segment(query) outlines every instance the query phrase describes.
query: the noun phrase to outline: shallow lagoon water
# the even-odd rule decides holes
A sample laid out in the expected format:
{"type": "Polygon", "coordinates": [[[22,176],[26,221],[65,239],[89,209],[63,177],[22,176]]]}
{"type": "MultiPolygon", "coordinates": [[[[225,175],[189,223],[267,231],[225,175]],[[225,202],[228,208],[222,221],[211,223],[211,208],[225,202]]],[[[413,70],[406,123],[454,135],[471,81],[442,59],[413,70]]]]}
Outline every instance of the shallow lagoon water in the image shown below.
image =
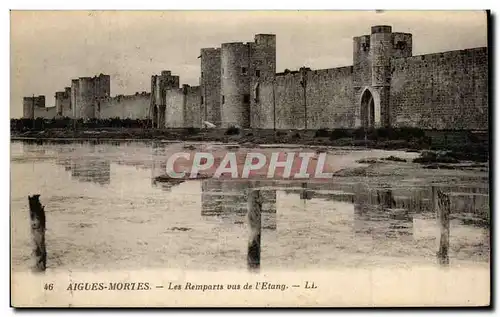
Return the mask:
{"type": "MultiPolygon", "coordinates": [[[[246,219],[246,192],[250,184],[207,180],[188,181],[178,184],[155,183],[154,178],[162,173],[166,156],[183,148],[183,144],[130,142],[126,143],[106,143],[32,144],[13,141],[11,148],[11,225],[12,270],[27,271],[31,264],[31,242],[29,228],[28,195],[38,193],[47,213],[47,244],[49,269],[93,271],[108,270],[158,268],[197,270],[246,269],[246,255],[249,230],[246,219]]],[[[489,264],[490,245],[488,184],[478,172],[420,170],[417,174],[405,174],[405,167],[416,168],[410,163],[405,164],[388,162],[380,168],[389,171],[383,176],[351,176],[337,177],[327,184],[275,182],[261,185],[265,199],[263,212],[261,268],[274,269],[284,268],[288,270],[309,269],[353,268],[428,265],[435,265],[439,231],[435,216],[430,207],[430,185],[437,185],[453,195],[450,246],[450,264],[460,266],[489,264]],[[380,188],[393,190],[397,208],[388,209],[378,206],[377,193],[380,188]]],[[[418,154],[398,151],[330,149],[330,157],[339,169],[364,166],[355,162],[362,158],[395,156],[413,158],[418,154]]],[[[203,144],[204,148],[224,148],[221,144],[203,144]]]]}

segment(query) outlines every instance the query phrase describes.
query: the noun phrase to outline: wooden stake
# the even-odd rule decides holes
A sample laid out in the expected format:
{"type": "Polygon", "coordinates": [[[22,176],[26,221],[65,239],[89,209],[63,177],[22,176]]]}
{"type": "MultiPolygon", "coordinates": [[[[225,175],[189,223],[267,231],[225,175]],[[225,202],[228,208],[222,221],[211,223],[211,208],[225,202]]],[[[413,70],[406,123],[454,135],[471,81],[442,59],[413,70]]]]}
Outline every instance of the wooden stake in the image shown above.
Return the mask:
{"type": "Polygon", "coordinates": [[[260,190],[250,189],[248,196],[248,218],[250,230],[250,237],[248,247],[247,262],[249,270],[260,270],[261,240],[261,218],[262,204],[263,202],[260,190]]]}
{"type": "Polygon", "coordinates": [[[449,219],[450,211],[450,199],[448,195],[444,194],[441,190],[437,189],[436,192],[437,204],[436,202],[437,211],[440,227],[440,240],[439,249],[437,253],[438,263],[441,265],[449,265],[449,254],[448,256],[449,248],[450,224],[450,217],[449,219]]]}
{"type": "Polygon", "coordinates": [[[40,195],[37,194],[32,196],[28,196],[29,202],[30,214],[31,226],[31,230],[34,246],[33,253],[35,257],[35,261],[34,270],[39,271],[45,271],[46,267],[46,260],[47,256],[46,249],[45,240],[46,220],[44,208],[41,204],[39,200],[40,195]]]}

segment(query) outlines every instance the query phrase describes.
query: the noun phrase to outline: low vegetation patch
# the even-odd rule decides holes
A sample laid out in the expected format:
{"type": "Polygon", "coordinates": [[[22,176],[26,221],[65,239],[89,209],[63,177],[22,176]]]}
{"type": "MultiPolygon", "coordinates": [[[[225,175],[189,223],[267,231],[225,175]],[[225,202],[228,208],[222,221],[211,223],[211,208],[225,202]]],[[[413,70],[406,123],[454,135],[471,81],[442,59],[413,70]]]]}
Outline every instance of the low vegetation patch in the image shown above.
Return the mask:
{"type": "Polygon", "coordinates": [[[441,152],[425,151],[421,153],[420,157],[414,159],[413,162],[416,163],[424,164],[437,163],[458,163],[461,161],[460,160],[454,157],[451,153],[447,152],[441,152]]]}
{"type": "Polygon", "coordinates": [[[457,167],[452,165],[440,164],[436,163],[434,164],[424,165],[423,168],[428,169],[445,169],[452,170],[457,169],[457,167]]]}
{"type": "Polygon", "coordinates": [[[235,126],[232,126],[230,127],[226,130],[225,135],[238,135],[240,133],[240,129],[239,128],[235,126]]]}
{"type": "Polygon", "coordinates": [[[366,164],[372,164],[377,163],[377,160],[372,158],[363,158],[365,159],[361,159],[356,161],[357,163],[366,164]]]}
{"type": "Polygon", "coordinates": [[[316,138],[321,137],[328,137],[330,136],[330,132],[326,129],[318,129],[320,130],[316,130],[315,135],[316,138]]]}
{"type": "Polygon", "coordinates": [[[190,127],[186,129],[186,134],[189,135],[195,135],[200,133],[200,129],[198,128],[190,127]]]}
{"type": "Polygon", "coordinates": [[[402,162],[406,162],[406,159],[401,158],[394,156],[390,156],[382,159],[388,161],[402,162]]]}

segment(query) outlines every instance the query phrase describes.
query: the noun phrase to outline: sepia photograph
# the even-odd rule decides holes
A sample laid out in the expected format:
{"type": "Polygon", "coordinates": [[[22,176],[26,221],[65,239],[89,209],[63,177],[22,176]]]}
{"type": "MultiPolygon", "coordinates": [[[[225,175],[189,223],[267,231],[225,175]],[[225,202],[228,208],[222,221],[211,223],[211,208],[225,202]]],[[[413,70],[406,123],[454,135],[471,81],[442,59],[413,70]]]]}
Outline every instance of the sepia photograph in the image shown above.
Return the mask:
{"type": "Polygon", "coordinates": [[[485,307],[491,306],[491,121],[491,11],[402,11],[380,10],[352,11],[102,11],[10,10],[10,305],[15,308],[92,307],[323,307],[340,308],[383,307],[485,307]]]}

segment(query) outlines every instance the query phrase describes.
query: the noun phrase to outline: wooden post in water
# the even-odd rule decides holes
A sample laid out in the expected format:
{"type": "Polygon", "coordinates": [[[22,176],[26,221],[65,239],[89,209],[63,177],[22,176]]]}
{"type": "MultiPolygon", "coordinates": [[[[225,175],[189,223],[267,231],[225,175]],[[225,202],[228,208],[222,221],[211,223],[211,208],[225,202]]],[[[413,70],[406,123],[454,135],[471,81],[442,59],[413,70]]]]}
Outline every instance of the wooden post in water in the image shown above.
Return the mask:
{"type": "Polygon", "coordinates": [[[249,270],[256,271],[260,270],[261,242],[261,218],[262,204],[263,202],[260,190],[250,188],[248,194],[248,218],[250,230],[250,236],[248,246],[247,262],[249,270]]]}
{"type": "Polygon", "coordinates": [[[34,270],[39,271],[45,271],[46,267],[46,261],[47,255],[46,250],[45,239],[46,221],[44,208],[41,204],[39,200],[40,194],[36,194],[32,196],[28,196],[30,213],[31,232],[34,244],[33,255],[34,253],[35,259],[34,270]]]}
{"type": "Polygon", "coordinates": [[[436,201],[434,205],[437,209],[436,214],[439,222],[440,232],[439,249],[437,253],[437,258],[440,265],[449,265],[449,254],[448,256],[449,248],[450,226],[450,200],[449,196],[445,194],[440,190],[433,187],[433,196],[436,201]]]}
{"type": "Polygon", "coordinates": [[[437,188],[436,186],[432,186],[431,188],[431,192],[430,205],[431,211],[435,213],[436,219],[438,219],[439,218],[437,206],[437,188]]]}

